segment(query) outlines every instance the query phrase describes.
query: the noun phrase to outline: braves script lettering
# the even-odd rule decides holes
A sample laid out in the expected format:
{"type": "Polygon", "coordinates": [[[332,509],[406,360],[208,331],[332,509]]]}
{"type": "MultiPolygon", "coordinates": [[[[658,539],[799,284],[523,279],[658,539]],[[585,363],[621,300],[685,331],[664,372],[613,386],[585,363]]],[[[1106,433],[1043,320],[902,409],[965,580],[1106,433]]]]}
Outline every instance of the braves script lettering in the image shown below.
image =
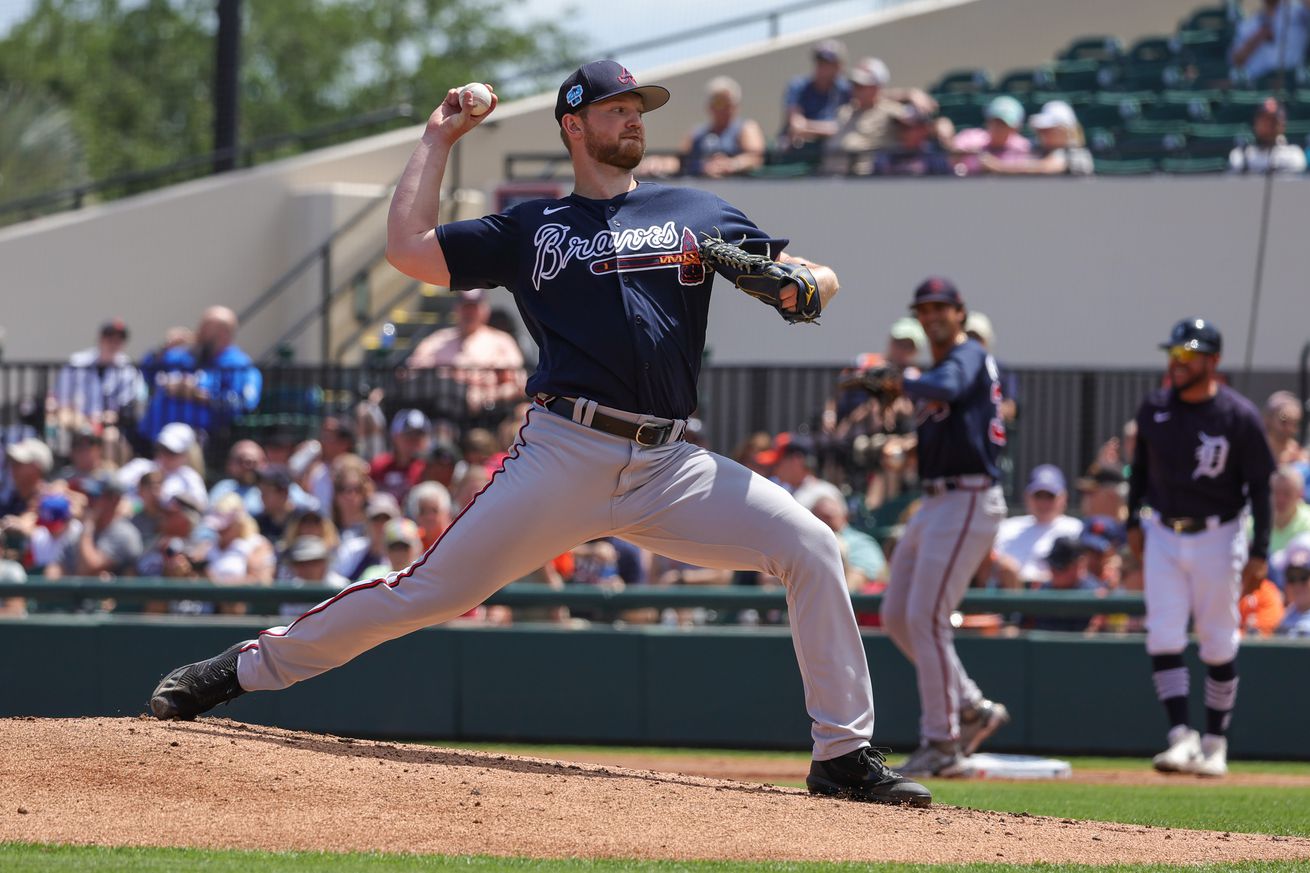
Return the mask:
{"type": "Polygon", "coordinates": [[[556,277],[574,260],[585,260],[653,248],[679,250],[680,236],[673,220],[661,225],[653,225],[642,228],[629,228],[618,232],[603,230],[590,239],[571,235],[569,225],[551,223],[542,225],[536,233],[533,241],[536,250],[533,274],[533,287],[539,291],[542,282],[556,277]]]}

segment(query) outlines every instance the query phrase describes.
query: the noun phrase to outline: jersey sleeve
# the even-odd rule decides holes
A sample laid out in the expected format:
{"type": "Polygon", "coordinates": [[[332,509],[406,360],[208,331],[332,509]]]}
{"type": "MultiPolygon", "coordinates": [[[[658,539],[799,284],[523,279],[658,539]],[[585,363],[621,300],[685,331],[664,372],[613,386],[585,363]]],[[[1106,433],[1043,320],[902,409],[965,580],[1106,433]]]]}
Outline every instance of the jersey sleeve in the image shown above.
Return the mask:
{"type": "Polygon", "coordinates": [[[736,207],[720,199],[720,218],[715,228],[721,238],[753,254],[765,255],[776,261],[790,241],[786,238],[775,238],[769,236],[736,207]]]}
{"type": "Polygon", "coordinates": [[[1253,525],[1249,551],[1252,557],[1267,558],[1272,524],[1271,478],[1275,470],[1276,465],[1261,422],[1256,411],[1252,410],[1244,416],[1243,453],[1240,461],[1243,475],[1247,485],[1247,493],[1250,501],[1253,525]]]}
{"type": "Polygon", "coordinates": [[[1134,442],[1134,453],[1130,461],[1129,490],[1127,505],[1127,527],[1131,528],[1140,526],[1141,522],[1140,512],[1143,506],[1149,482],[1147,423],[1149,419],[1147,404],[1144,400],[1136,415],[1136,436],[1134,442]]]}
{"type": "Polygon", "coordinates": [[[976,380],[985,360],[985,355],[978,349],[962,349],[959,353],[951,354],[939,365],[925,372],[918,378],[907,378],[903,380],[904,393],[914,399],[947,402],[953,402],[976,380]]]}
{"type": "Polygon", "coordinates": [[[519,224],[515,209],[505,213],[489,215],[476,219],[453,222],[441,225],[436,230],[450,274],[450,288],[457,291],[477,288],[506,287],[513,291],[516,277],[519,224]]]}

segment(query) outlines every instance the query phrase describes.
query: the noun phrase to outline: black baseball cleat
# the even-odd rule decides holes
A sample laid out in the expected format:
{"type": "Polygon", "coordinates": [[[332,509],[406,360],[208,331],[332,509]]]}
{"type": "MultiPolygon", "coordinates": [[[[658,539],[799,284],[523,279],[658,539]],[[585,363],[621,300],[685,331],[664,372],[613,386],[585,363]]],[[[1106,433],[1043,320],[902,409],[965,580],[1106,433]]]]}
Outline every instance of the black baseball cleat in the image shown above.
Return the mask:
{"type": "Polygon", "coordinates": [[[161,720],[190,720],[222,703],[232,700],[244,693],[237,680],[237,662],[239,651],[251,641],[243,641],[232,646],[217,656],[175,669],[164,677],[155,689],[150,700],[150,708],[155,717],[161,720]]]}
{"type": "Polygon", "coordinates": [[[812,762],[806,785],[811,794],[834,796],[852,800],[928,807],[933,797],[927,788],[888,768],[881,750],[864,747],[855,751],[831,760],[812,762]]]}

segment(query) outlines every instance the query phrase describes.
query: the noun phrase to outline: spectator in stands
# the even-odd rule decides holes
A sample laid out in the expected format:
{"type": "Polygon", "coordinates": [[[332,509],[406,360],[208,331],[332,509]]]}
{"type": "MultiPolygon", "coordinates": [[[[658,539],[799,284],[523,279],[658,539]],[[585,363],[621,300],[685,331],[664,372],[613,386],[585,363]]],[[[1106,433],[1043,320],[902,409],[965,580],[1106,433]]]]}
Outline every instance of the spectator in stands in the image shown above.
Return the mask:
{"type": "MultiPolygon", "coordinates": [[[[217,535],[207,556],[207,576],[212,583],[220,585],[269,584],[273,582],[276,562],[273,544],[260,533],[258,525],[248,513],[240,497],[232,494],[223,497],[215,503],[210,514],[205,519],[205,526],[217,535]]],[[[245,604],[228,604],[232,609],[223,608],[219,611],[241,613],[245,611],[245,604]]]]}
{"type": "Polygon", "coordinates": [[[148,547],[153,544],[158,533],[163,514],[163,508],[161,494],[162,474],[157,469],[146,471],[137,482],[134,507],[129,518],[140,535],[143,543],[148,547]]]}
{"type": "Polygon", "coordinates": [[[1305,0],[1263,0],[1261,9],[1244,17],[1238,26],[1232,42],[1231,63],[1253,84],[1257,84],[1260,79],[1279,70],[1294,71],[1304,63],[1310,35],[1310,17],[1305,0]]]}
{"type": "Polygon", "coordinates": [[[718,76],[708,82],[705,88],[708,120],[691,131],[679,147],[680,156],[648,156],[637,173],[662,176],[683,175],[716,178],[747,173],[763,164],[766,141],[760,125],[752,119],[742,118],[740,114],[741,86],[729,76],[718,76]]]}
{"type": "Polygon", "coordinates": [[[526,381],[522,351],[511,335],[488,324],[490,309],[485,289],[472,289],[459,292],[455,326],[435,331],[420,342],[405,363],[410,370],[437,368],[439,373],[465,385],[468,412],[475,416],[495,415],[497,421],[509,407],[524,397],[526,381]]]}
{"type": "MultiPolygon", "coordinates": [[[[144,552],[144,545],[140,533],[127,517],[120,512],[123,489],[110,474],[85,481],[83,490],[89,502],[83,514],[79,535],[75,541],[67,543],[58,561],[64,576],[111,578],[132,575],[144,552]]],[[[47,568],[47,577],[51,577],[50,568],[47,568]]]]}
{"type": "Polygon", "coordinates": [[[1289,549],[1284,575],[1288,607],[1277,632],[1282,636],[1310,638],[1310,548],[1299,546],[1289,549]]]}
{"type": "Polygon", "coordinates": [[[840,502],[844,501],[844,496],[837,486],[816,476],[814,472],[817,462],[814,441],[807,436],[800,434],[787,434],[785,441],[782,434],[779,438],[777,465],[774,470],[774,479],[786,489],[800,504],[809,510],[820,497],[830,497],[840,502]]]}
{"type": "Polygon", "coordinates": [[[387,492],[377,492],[370,497],[366,509],[367,524],[365,530],[365,536],[345,541],[338,550],[335,570],[353,582],[371,577],[366,574],[369,569],[386,561],[387,550],[384,535],[388,522],[401,517],[400,507],[395,498],[387,492]]]}
{"type": "Polygon", "coordinates": [[[161,497],[165,500],[179,493],[185,493],[190,496],[195,504],[203,508],[208,505],[208,494],[203,478],[197,467],[201,462],[195,431],[189,426],[180,422],[173,422],[166,425],[159,431],[155,444],[154,460],[162,475],[161,497]]]}
{"type": "Polygon", "coordinates": [[[35,509],[37,497],[42,493],[45,482],[53,467],[53,456],[49,448],[37,438],[27,438],[7,445],[5,452],[7,461],[6,470],[7,485],[0,494],[0,517],[11,516],[20,516],[35,509]]]}
{"type": "Polygon", "coordinates": [[[841,545],[847,571],[847,582],[851,592],[865,593],[875,583],[887,581],[887,563],[883,551],[874,537],[850,526],[848,509],[844,501],[834,499],[830,496],[823,496],[814,501],[810,511],[836,533],[841,545]]]}
{"type": "MultiPolygon", "coordinates": [[[[330,569],[331,549],[322,538],[311,535],[302,535],[292,541],[287,552],[288,576],[275,582],[279,587],[298,588],[306,586],[325,586],[336,589],[345,588],[349,580],[330,569]]],[[[279,615],[300,615],[313,607],[314,603],[284,603],[279,606],[279,615]]]]}
{"type": "Polygon", "coordinates": [[[101,325],[97,344],[73,354],[57,376],[52,396],[59,427],[68,428],[90,425],[98,430],[107,426],[120,428],[129,434],[134,426],[147,393],[144,379],[124,349],[129,335],[127,326],[122,319],[115,318],[101,325]]]}
{"type": "Polygon", "coordinates": [[[410,489],[419,482],[426,465],[425,460],[429,439],[430,422],[426,415],[416,409],[401,409],[393,418],[391,424],[392,451],[382,453],[373,459],[370,474],[378,490],[388,492],[398,501],[403,500],[410,489]]]}
{"type": "Polygon", "coordinates": [[[788,85],[784,98],[784,119],[778,145],[785,151],[802,152],[820,143],[837,131],[837,111],[850,100],[851,84],[841,73],[847,51],[841,41],[826,39],[814,45],[813,54],[814,68],[811,75],[795,77],[788,85]]]}
{"type": "Polygon", "coordinates": [[[226,307],[216,306],[206,310],[196,331],[194,346],[169,348],[160,355],[156,363],[151,398],[142,426],[142,433],[153,440],[168,422],[183,422],[206,434],[225,426],[258,407],[262,390],[262,375],[249,356],[234,343],[239,324],[236,314],[226,307]]]}
{"type": "Polygon", "coordinates": [[[1127,518],[1127,499],[1128,485],[1121,466],[1114,464],[1104,467],[1094,462],[1085,475],[1077,480],[1076,487],[1080,495],[1079,514],[1084,517],[1099,516],[1113,518],[1121,521],[1127,518]]]}
{"type": "Polygon", "coordinates": [[[98,431],[90,425],[84,425],[74,430],[71,442],[69,463],[62,468],[53,478],[58,481],[65,481],[72,490],[80,490],[83,481],[114,472],[115,466],[105,459],[104,440],[98,431]]]}
{"type": "Polygon", "coordinates": [[[324,418],[320,426],[318,442],[320,449],[318,456],[304,473],[305,490],[317,500],[320,508],[329,508],[333,506],[333,481],[332,466],[336,459],[354,452],[355,439],[353,422],[343,416],[329,415],[324,418]]]}
{"type": "Polygon", "coordinates": [[[333,462],[333,497],[331,517],[343,541],[359,536],[366,536],[366,525],[367,519],[365,509],[374,492],[373,484],[369,474],[369,464],[356,455],[345,455],[333,462]]]}
{"type": "Polygon", "coordinates": [[[907,103],[893,119],[893,143],[875,155],[873,171],[876,175],[893,176],[919,176],[948,175],[954,172],[949,153],[942,143],[952,141],[954,137],[954,125],[946,118],[934,119],[931,114],[907,103]]]}
{"type": "MultiPolygon", "coordinates": [[[[160,569],[155,575],[176,583],[190,582],[199,583],[202,579],[203,555],[198,557],[188,551],[188,542],[181,538],[171,538],[160,542],[155,549],[159,554],[160,569]]],[[[147,601],[141,610],[146,613],[162,614],[207,615],[215,612],[215,605],[211,602],[195,600],[176,600],[172,601],[147,601]]]]}
{"type": "Polygon", "coordinates": [[[1278,464],[1295,464],[1304,463],[1307,459],[1306,449],[1297,441],[1303,415],[1301,403],[1291,391],[1280,390],[1275,392],[1266,400],[1263,411],[1263,417],[1266,435],[1273,455],[1278,464]]]}
{"type": "Polygon", "coordinates": [[[82,529],[80,518],[83,509],[85,498],[73,492],[58,492],[52,491],[41,495],[37,501],[34,522],[27,531],[30,545],[29,559],[25,567],[31,572],[40,573],[52,579],[62,577],[61,556],[75,547],[82,529]]]}
{"type": "Polygon", "coordinates": [[[383,561],[366,569],[363,578],[379,578],[391,573],[404,570],[418,559],[423,552],[418,526],[410,519],[401,517],[388,520],[383,527],[382,536],[385,557],[383,561]]]}
{"type": "MultiPolygon", "coordinates": [[[[22,556],[28,549],[27,537],[20,529],[7,527],[0,518],[0,582],[22,584],[28,581],[27,573],[22,564],[22,556]]],[[[0,598],[0,616],[23,617],[27,615],[26,599],[21,597],[0,598]]]]}
{"type": "Polygon", "coordinates": [[[1286,612],[1283,593],[1270,579],[1266,578],[1261,581],[1254,591],[1239,598],[1239,626],[1243,634],[1267,637],[1275,633],[1283,620],[1286,612]]]}
{"type": "Polygon", "coordinates": [[[174,540],[180,541],[186,554],[194,561],[208,552],[209,546],[201,541],[198,532],[203,512],[202,505],[194,503],[191,495],[181,492],[162,502],[162,512],[155,540],[146,542],[143,554],[137,568],[137,575],[144,577],[158,577],[162,575],[169,550],[170,543],[174,540]]]}
{"type": "MultiPolygon", "coordinates": [[[[1095,580],[1106,591],[1116,591],[1122,584],[1122,558],[1118,542],[1109,535],[1111,531],[1104,526],[1098,526],[1092,518],[1084,521],[1084,529],[1077,542],[1087,562],[1086,575],[1095,580]]],[[[1107,524],[1119,525],[1107,518],[1095,517],[1107,524]]]]}
{"type": "Polygon", "coordinates": [[[434,439],[430,447],[422,477],[422,481],[434,481],[449,490],[462,472],[464,466],[460,449],[452,442],[442,439],[434,439]]]}
{"type": "Polygon", "coordinates": [[[254,516],[263,511],[263,505],[259,487],[259,472],[267,463],[264,449],[253,440],[239,440],[230,447],[226,466],[227,478],[216,483],[209,493],[209,502],[214,503],[227,494],[235,493],[243,499],[248,513],[254,516]]]}
{"type": "MultiPolygon", "coordinates": [[[[1310,531],[1310,507],[1304,499],[1305,482],[1298,467],[1292,464],[1281,464],[1271,479],[1273,518],[1269,547],[1270,554],[1281,551],[1289,546],[1294,538],[1310,531]]],[[[1248,518],[1248,532],[1253,528],[1248,518]]]]}
{"type": "Polygon", "coordinates": [[[1044,560],[1055,540],[1061,537],[1076,538],[1082,533],[1082,522],[1064,514],[1067,504],[1067,492],[1065,478],[1057,466],[1044,464],[1033,469],[1025,491],[1025,499],[1029,514],[1005,519],[1001,523],[994,546],[993,574],[1002,588],[1018,588],[1027,587],[1047,581],[1049,572],[1044,560]]]}
{"type": "Polygon", "coordinates": [[[1254,142],[1233,148],[1229,156],[1229,170],[1234,173],[1303,173],[1307,168],[1306,151],[1299,146],[1289,143],[1286,138],[1286,111],[1275,98],[1270,97],[1264,101],[1256,111],[1252,124],[1254,142]]]}
{"type": "Polygon", "coordinates": [[[883,91],[890,81],[889,69],[880,59],[866,57],[853,65],[848,76],[852,87],[850,99],[837,112],[835,129],[823,142],[823,172],[837,174],[866,175],[873,173],[875,153],[893,148],[896,144],[895,121],[906,112],[903,104],[884,95],[883,91]]]}
{"type": "Polygon", "coordinates": [[[283,543],[287,528],[296,513],[297,509],[291,498],[292,479],[289,471],[285,466],[267,465],[259,473],[259,488],[263,510],[253,516],[258,532],[274,544],[283,543]]]}
{"type": "Polygon", "coordinates": [[[1064,101],[1056,100],[1045,103],[1040,112],[1029,119],[1029,123],[1038,135],[1039,156],[1030,158],[1007,158],[986,152],[978,156],[983,169],[990,173],[1021,175],[1091,175],[1094,171],[1093,155],[1085,146],[1083,131],[1071,106],[1064,101]]]}
{"type": "MultiPolygon", "coordinates": [[[[1088,575],[1086,556],[1077,539],[1072,537],[1057,537],[1051,543],[1044,557],[1049,570],[1049,578],[1036,587],[1042,591],[1075,591],[1096,593],[1104,590],[1098,581],[1088,575]]],[[[1074,616],[1034,616],[1024,620],[1024,626],[1037,630],[1081,632],[1089,628],[1090,618],[1074,616]]]]}
{"type": "Polygon", "coordinates": [[[424,481],[415,486],[409,493],[406,503],[407,514],[418,526],[421,544],[424,549],[431,547],[450,525],[452,516],[452,500],[449,491],[437,481],[424,481]]]}
{"type": "Polygon", "coordinates": [[[1031,151],[1031,144],[1020,132],[1024,122],[1025,114],[1022,104],[1015,98],[1008,95],[1002,95],[992,99],[984,113],[985,127],[962,130],[956,135],[952,144],[952,150],[956,155],[955,172],[960,175],[971,175],[987,171],[982,162],[985,155],[997,161],[1006,162],[1028,159],[1031,151]]]}
{"type": "MultiPolygon", "coordinates": [[[[330,563],[334,562],[341,540],[335,524],[318,509],[306,509],[297,512],[288,523],[278,557],[279,578],[285,576],[290,568],[286,559],[297,540],[307,537],[315,538],[323,543],[327,550],[327,559],[330,563]]],[[[275,543],[275,549],[280,547],[275,543]]]]}

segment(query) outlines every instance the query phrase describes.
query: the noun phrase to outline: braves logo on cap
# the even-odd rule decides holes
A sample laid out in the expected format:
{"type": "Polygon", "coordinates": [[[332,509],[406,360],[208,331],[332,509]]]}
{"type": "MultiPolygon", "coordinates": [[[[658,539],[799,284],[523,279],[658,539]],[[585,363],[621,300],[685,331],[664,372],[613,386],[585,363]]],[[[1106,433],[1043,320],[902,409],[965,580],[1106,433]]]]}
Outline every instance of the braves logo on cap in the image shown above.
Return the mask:
{"type": "Polygon", "coordinates": [[[626,68],[621,68],[621,72],[617,80],[620,84],[631,85],[636,85],[636,80],[626,68]]]}
{"type": "Polygon", "coordinates": [[[583,88],[581,84],[575,84],[566,92],[566,100],[570,106],[577,107],[581,101],[583,96],[583,88]]]}

